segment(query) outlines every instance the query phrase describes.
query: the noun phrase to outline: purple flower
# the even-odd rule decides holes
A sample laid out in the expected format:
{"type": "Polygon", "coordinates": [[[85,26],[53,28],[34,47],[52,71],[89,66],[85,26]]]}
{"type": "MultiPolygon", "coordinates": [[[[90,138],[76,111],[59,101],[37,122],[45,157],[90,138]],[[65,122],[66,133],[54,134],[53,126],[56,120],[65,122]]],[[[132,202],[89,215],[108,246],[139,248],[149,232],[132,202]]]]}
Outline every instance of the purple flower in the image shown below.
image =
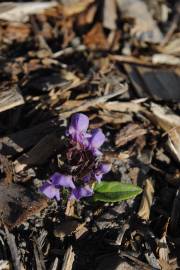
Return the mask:
{"type": "Polygon", "coordinates": [[[88,134],[86,134],[88,128],[89,122],[89,120],[87,116],[81,113],[76,113],[71,117],[71,121],[68,130],[68,135],[70,135],[72,139],[73,140],[81,144],[86,144],[86,137],[88,137],[88,134]]]}
{"type": "Polygon", "coordinates": [[[111,164],[105,163],[100,164],[99,166],[95,171],[94,176],[97,181],[100,182],[104,174],[108,173],[111,169],[111,164]]]}
{"type": "Polygon", "coordinates": [[[75,187],[74,182],[73,184],[72,176],[70,175],[64,175],[60,173],[57,172],[55,173],[50,177],[50,181],[51,180],[53,185],[57,187],[63,186],[62,187],[70,188],[74,189],[75,187]]]}
{"type": "Polygon", "coordinates": [[[46,196],[50,199],[57,198],[55,199],[60,200],[60,197],[59,188],[62,187],[70,188],[75,189],[75,186],[72,180],[72,176],[68,175],[64,175],[56,172],[50,177],[50,181],[45,182],[40,188],[39,190],[46,196]]]}
{"type": "Polygon", "coordinates": [[[105,136],[101,129],[96,129],[92,130],[91,134],[87,133],[89,122],[89,120],[87,116],[81,113],[75,113],[71,118],[70,124],[66,132],[68,136],[67,144],[65,144],[65,153],[67,154],[62,156],[66,159],[64,161],[64,165],[61,170],[67,172],[67,175],[56,172],[51,176],[49,180],[42,184],[40,191],[46,196],[50,199],[57,198],[55,199],[60,200],[60,190],[62,187],[67,188],[70,194],[69,199],[73,199],[80,200],[81,198],[88,197],[93,195],[93,191],[91,185],[96,181],[101,181],[102,177],[106,173],[111,169],[111,165],[106,163],[100,163],[98,156],[102,155],[100,148],[105,140],[105,136]]]}
{"type": "Polygon", "coordinates": [[[93,192],[93,191],[90,187],[86,185],[85,187],[80,187],[73,189],[69,199],[74,199],[79,200],[84,197],[87,197],[92,196],[93,192]]]}
{"type": "Polygon", "coordinates": [[[46,182],[41,186],[39,190],[41,191],[39,192],[41,192],[50,199],[57,198],[55,199],[60,200],[60,197],[59,188],[56,187],[51,183],[47,181],[48,182],[46,182]]]}
{"type": "Polygon", "coordinates": [[[91,179],[91,173],[88,174],[84,176],[83,177],[83,181],[86,183],[90,181],[91,179]]]}
{"type": "Polygon", "coordinates": [[[101,129],[94,129],[91,134],[92,134],[90,138],[89,139],[89,143],[88,148],[92,151],[95,156],[101,155],[102,154],[99,149],[101,147],[105,140],[105,136],[101,129]]]}

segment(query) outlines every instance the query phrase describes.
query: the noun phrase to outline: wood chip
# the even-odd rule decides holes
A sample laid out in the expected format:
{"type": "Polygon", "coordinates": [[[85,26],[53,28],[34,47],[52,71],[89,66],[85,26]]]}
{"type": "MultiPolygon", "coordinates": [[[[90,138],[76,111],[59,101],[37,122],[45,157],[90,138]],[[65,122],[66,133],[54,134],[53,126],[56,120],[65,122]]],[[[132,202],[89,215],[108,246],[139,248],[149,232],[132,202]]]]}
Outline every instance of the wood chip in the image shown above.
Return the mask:
{"type": "Polygon", "coordinates": [[[9,21],[24,22],[28,20],[29,19],[29,15],[34,14],[36,14],[43,11],[44,9],[51,8],[57,6],[57,3],[54,1],[50,1],[52,2],[36,2],[22,3],[4,2],[0,3],[0,19],[3,20],[9,21]]]}
{"type": "Polygon", "coordinates": [[[60,151],[63,147],[62,141],[60,139],[57,133],[52,133],[48,135],[47,135],[42,139],[38,143],[38,144],[33,147],[30,151],[25,154],[24,154],[17,159],[14,163],[15,171],[17,173],[21,171],[26,167],[28,166],[39,165],[44,164],[55,152],[60,151]]]}
{"type": "Polygon", "coordinates": [[[83,102],[80,106],[75,108],[72,110],[65,112],[61,113],[60,116],[61,119],[66,118],[73,114],[74,113],[87,110],[90,107],[94,107],[100,104],[105,102],[109,99],[113,98],[119,95],[121,95],[126,92],[127,92],[128,88],[127,84],[120,84],[118,90],[106,95],[92,99],[87,100],[83,102]]]}
{"type": "Polygon", "coordinates": [[[115,142],[116,146],[120,147],[127,144],[129,142],[141,136],[142,136],[147,133],[147,130],[143,128],[136,124],[130,123],[120,130],[120,132],[116,134],[115,142]]]}
{"type": "Polygon", "coordinates": [[[160,43],[162,40],[163,36],[155,21],[153,19],[150,12],[149,12],[145,2],[140,0],[117,0],[117,4],[120,11],[123,17],[123,18],[130,19],[134,19],[134,24],[132,28],[131,27],[131,32],[132,36],[134,36],[139,40],[143,42],[156,43],[160,43]]]}
{"type": "Polygon", "coordinates": [[[57,118],[56,119],[50,120],[46,122],[42,123],[30,128],[20,131],[4,137],[0,138],[0,143],[2,144],[2,148],[1,153],[5,155],[14,155],[23,151],[33,146],[39,142],[44,136],[52,132],[58,131],[62,129],[60,127],[59,129],[60,122],[57,118]]]}
{"type": "Polygon", "coordinates": [[[179,148],[180,142],[180,117],[172,112],[168,107],[163,107],[154,103],[152,103],[151,106],[152,115],[149,114],[150,119],[158,126],[160,126],[166,133],[168,135],[167,146],[172,156],[176,161],[180,162],[180,146],[179,148]]]}
{"type": "Polygon", "coordinates": [[[7,241],[10,251],[13,265],[14,269],[15,270],[22,270],[20,259],[17,246],[16,244],[15,237],[12,233],[11,234],[6,226],[5,225],[5,230],[7,241]]]}
{"type": "Polygon", "coordinates": [[[0,210],[2,213],[2,218],[4,223],[11,229],[16,226],[21,224],[29,218],[29,217],[38,213],[44,208],[47,206],[47,201],[45,197],[38,194],[33,190],[29,187],[26,188],[20,185],[14,184],[12,183],[8,185],[4,183],[0,183],[0,210]]]}
{"type": "Polygon", "coordinates": [[[100,50],[98,49],[107,50],[108,48],[108,43],[106,39],[105,35],[103,31],[102,25],[99,23],[97,23],[84,37],[84,43],[88,48],[94,50],[92,49],[100,50]]]}
{"type": "Polygon", "coordinates": [[[145,220],[149,220],[150,212],[153,200],[154,192],[154,183],[152,179],[147,179],[145,183],[145,186],[141,202],[138,213],[138,215],[141,219],[145,220]]]}
{"type": "Polygon", "coordinates": [[[0,90],[0,112],[2,112],[13,108],[20,105],[24,104],[24,100],[19,90],[17,85],[10,85],[1,83],[0,90]]]}
{"type": "Polygon", "coordinates": [[[110,0],[112,1],[106,0],[104,1],[103,18],[103,26],[108,29],[113,30],[117,29],[116,28],[117,12],[116,8],[116,4],[115,0],[110,0]]]}
{"type": "Polygon", "coordinates": [[[100,108],[110,111],[127,112],[132,112],[136,113],[144,110],[143,106],[140,104],[132,102],[134,101],[130,102],[126,102],[112,101],[113,102],[108,102],[101,104],[103,103],[98,104],[97,107],[100,108]]]}
{"type": "Polygon", "coordinates": [[[64,257],[64,260],[61,270],[72,270],[73,266],[73,265],[75,254],[73,250],[73,248],[71,245],[67,250],[64,257]]]}
{"type": "Polygon", "coordinates": [[[156,100],[176,101],[180,101],[180,95],[179,90],[180,78],[178,72],[178,68],[177,70],[173,70],[165,68],[157,68],[145,67],[137,65],[134,65],[124,64],[124,66],[131,81],[134,87],[136,92],[140,98],[146,97],[150,97],[156,100]]]}

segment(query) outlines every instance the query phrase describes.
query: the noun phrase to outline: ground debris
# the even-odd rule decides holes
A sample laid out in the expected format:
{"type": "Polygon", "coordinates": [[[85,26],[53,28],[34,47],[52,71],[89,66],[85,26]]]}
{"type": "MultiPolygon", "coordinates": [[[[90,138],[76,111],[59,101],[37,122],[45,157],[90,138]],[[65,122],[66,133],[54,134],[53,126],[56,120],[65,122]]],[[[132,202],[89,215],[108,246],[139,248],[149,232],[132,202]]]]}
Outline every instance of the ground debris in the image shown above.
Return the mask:
{"type": "Polygon", "coordinates": [[[8,3],[4,2],[0,4],[0,74],[1,78],[0,99],[0,209],[1,215],[0,238],[0,268],[10,269],[16,265],[22,269],[58,270],[127,269],[175,269],[179,267],[180,257],[179,253],[180,237],[179,225],[180,219],[179,213],[180,151],[179,58],[180,54],[179,15],[179,3],[174,4],[169,1],[127,0],[100,1],[94,0],[61,0],[45,2],[40,1],[8,3]],[[64,199],[69,196],[63,188],[61,192],[61,201],[47,200],[37,190],[55,172],[59,172],[65,164],[67,127],[72,113],[84,112],[90,119],[90,129],[101,128],[107,139],[103,146],[103,162],[112,164],[112,170],[104,177],[103,181],[120,181],[137,185],[144,189],[144,193],[126,202],[108,203],[94,202],[91,197],[77,202],[64,199]]]}

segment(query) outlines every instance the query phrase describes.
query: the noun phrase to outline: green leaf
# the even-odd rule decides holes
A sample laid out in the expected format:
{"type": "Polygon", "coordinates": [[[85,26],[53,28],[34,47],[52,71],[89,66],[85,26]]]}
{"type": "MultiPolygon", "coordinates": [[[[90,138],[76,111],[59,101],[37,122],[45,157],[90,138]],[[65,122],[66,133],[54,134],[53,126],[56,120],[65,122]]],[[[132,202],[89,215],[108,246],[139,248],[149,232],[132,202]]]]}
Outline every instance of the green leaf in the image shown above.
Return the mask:
{"type": "Polygon", "coordinates": [[[142,191],[143,190],[139,187],[131,184],[122,183],[117,181],[103,181],[99,183],[97,183],[95,184],[94,189],[94,196],[95,201],[113,202],[116,202],[129,199],[134,197],[141,193],[142,191]]]}

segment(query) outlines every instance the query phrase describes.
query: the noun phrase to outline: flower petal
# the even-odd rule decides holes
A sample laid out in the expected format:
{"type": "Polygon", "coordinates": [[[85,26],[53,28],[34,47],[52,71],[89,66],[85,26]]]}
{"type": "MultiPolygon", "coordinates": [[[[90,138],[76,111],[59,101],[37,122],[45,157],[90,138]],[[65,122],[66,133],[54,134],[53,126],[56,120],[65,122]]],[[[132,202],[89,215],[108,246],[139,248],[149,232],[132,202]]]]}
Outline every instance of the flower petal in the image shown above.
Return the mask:
{"type": "Polygon", "coordinates": [[[75,187],[75,186],[73,182],[72,177],[71,175],[67,175],[61,174],[57,172],[53,174],[50,179],[51,179],[52,182],[54,186],[60,187],[60,186],[68,188],[70,188],[74,189],[75,187]]]}
{"type": "Polygon", "coordinates": [[[92,149],[97,149],[97,148],[101,147],[102,143],[103,144],[105,140],[105,136],[101,129],[95,129],[92,131],[92,135],[90,139],[89,140],[89,148],[92,149]]]}
{"type": "Polygon", "coordinates": [[[103,174],[101,173],[95,173],[94,175],[96,180],[99,182],[100,182],[103,176],[103,174]]]}
{"type": "Polygon", "coordinates": [[[71,121],[69,127],[69,134],[85,132],[87,131],[89,123],[89,120],[87,116],[81,113],[77,113],[75,114],[71,117],[71,121]]]}
{"type": "Polygon", "coordinates": [[[95,171],[94,176],[97,181],[100,182],[103,176],[103,174],[104,174],[108,173],[111,169],[111,164],[107,163],[101,163],[95,171]]]}
{"type": "Polygon", "coordinates": [[[73,189],[71,194],[70,199],[74,199],[79,200],[84,197],[87,197],[92,196],[93,192],[93,190],[88,186],[84,187],[81,187],[73,189]]]}
{"type": "Polygon", "coordinates": [[[100,170],[102,174],[104,174],[108,173],[111,169],[112,165],[109,163],[103,163],[99,166],[99,170],[100,170]]]}
{"type": "Polygon", "coordinates": [[[41,192],[50,199],[57,198],[55,199],[60,200],[60,196],[59,189],[55,187],[52,183],[46,182],[40,187],[39,191],[40,189],[40,193],[41,192]]]}

